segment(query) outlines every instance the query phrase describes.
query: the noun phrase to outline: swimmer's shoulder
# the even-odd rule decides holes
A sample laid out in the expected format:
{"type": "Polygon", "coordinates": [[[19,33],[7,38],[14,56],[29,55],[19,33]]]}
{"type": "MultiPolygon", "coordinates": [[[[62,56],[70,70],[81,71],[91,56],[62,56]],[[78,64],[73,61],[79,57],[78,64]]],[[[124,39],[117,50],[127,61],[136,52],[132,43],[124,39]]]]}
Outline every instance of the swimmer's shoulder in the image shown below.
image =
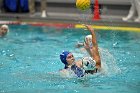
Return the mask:
{"type": "Polygon", "coordinates": [[[58,71],[60,72],[60,76],[66,76],[66,69],[62,69],[58,71]]]}
{"type": "Polygon", "coordinates": [[[59,71],[61,76],[67,76],[68,74],[68,70],[66,69],[62,69],[60,70],[59,71]]]}
{"type": "Polygon", "coordinates": [[[62,73],[66,73],[68,71],[65,69],[60,69],[59,72],[62,73]]]}

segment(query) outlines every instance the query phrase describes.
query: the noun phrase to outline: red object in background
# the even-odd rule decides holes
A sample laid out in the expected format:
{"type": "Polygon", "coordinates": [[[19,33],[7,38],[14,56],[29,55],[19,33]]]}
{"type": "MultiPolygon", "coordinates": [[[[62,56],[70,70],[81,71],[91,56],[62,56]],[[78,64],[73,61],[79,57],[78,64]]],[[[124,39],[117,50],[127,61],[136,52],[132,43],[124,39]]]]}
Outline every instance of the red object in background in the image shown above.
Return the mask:
{"type": "Polygon", "coordinates": [[[98,0],[95,0],[94,5],[94,14],[92,20],[100,20],[99,5],[98,0]]]}

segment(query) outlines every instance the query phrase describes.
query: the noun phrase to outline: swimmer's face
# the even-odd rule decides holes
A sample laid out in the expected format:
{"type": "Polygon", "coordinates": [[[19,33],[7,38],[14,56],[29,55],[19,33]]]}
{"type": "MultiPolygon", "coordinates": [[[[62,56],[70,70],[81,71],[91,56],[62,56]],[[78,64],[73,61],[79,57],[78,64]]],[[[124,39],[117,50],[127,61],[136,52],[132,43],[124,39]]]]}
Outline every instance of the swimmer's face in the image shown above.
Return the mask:
{"type": "Polygon", "coordinates": [[[69,53],[67,56],[66,60],[69,66],[70,65],[75,61],[75,59],[72,53],[69,53]]]}
{"type": "Polygon", "coordinates": [[[7,34],[8,30],[7,28],[3,27],[1,27],[0,30],[0,35],[3,36],[7,34]]]}

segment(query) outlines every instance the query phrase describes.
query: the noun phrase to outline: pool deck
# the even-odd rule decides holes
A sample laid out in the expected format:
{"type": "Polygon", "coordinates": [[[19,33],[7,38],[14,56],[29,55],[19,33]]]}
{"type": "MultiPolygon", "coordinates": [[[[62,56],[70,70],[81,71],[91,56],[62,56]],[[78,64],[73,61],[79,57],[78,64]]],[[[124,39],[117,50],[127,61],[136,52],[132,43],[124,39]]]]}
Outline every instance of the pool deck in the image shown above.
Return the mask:
{"type": "Polygon", "coordinates": [[[47,12],[47,17],[43,18],[41,17],[41,13],[35,13],[34,15],[30,16],[29,13],[20,13],[22,14],[16,13],[13,14],[11,13],[0,14],[0,24],[4,24],[6,22],[8,24],[21,24],[26,23],[34,25],[47,26],[53,26],[52,24],[56,24],[54,26],[59,26],[66,27],[70,26],[69,27],[81,28],[83,27],[79,24],[92,24],[95,28],[99,29],[99,28],[103,29],[107,29],[109,28],[113,30],[121,30],[119,29],[125,30],[129,30],[127,31],[133,30],[139,32],[140,32],[140,23],[132,21],[130,21],[124,22],[122,19],[123,16],[116,16],[112,15],[109,16],[105,15],[101,15],[101,19],[97,20],[92,20],[93,15],[88,15],[84,14],[84,16],[88,16],[88,19],[82,18],[80,17],[83,15],[74,14],[58,13],[54,13],[49,12],[48,14],[47,12]]]}

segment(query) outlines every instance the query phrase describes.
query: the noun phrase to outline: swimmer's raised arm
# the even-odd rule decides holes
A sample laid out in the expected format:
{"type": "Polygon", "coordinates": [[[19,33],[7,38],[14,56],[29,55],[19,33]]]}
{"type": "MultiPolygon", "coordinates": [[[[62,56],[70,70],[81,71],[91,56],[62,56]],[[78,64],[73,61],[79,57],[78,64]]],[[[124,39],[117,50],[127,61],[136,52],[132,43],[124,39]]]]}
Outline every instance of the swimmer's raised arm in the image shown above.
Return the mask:
{"type": "Polygon", "coordinates": [[[90,49],[90,51],[94,60],[96,61],[96,66],[97,68],[101,68],[101,61],[98,49],[98,45],[96,40],[96,36],[93,28],[91,28],[93,27],[89,25],[85,25],[87,29],[91,32],[92,38],[93,47],[90,49]]]}

